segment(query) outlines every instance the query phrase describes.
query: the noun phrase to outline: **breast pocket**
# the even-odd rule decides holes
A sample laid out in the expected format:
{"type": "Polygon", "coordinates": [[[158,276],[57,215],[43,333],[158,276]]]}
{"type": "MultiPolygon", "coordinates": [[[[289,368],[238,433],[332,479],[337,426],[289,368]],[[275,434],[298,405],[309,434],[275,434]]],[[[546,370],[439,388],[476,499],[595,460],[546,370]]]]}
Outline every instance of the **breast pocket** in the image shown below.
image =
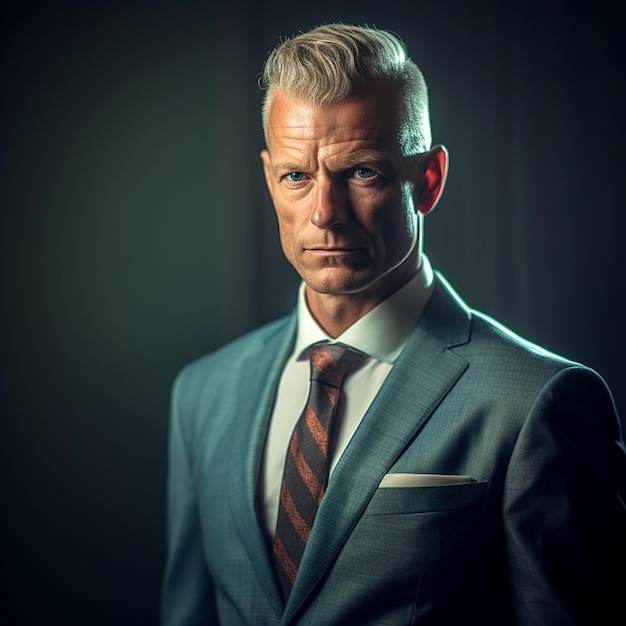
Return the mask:
{"type": "Polygon", "coordinates": [[[472,569],[479,560],[476,553],[482,551],[485,545],[480,533],[485,525],[484,496],[488,482],[467,482],[459,484],[412,487],[385,487],[377,489],[334,563],[332,573],[336,581],[350,581],[351,589],[357,589],[353,595],[348,594],[350,615],[359,617],[352,623],[367,624],[413,624],[415,617],[428,608],[441,590],[462,589],[472,574],[472,569]]]}
{"type": "Polygon", "coordinates": [[[409,514],[414,513],[423,513],[471,508],[479,505],[486,489],[487,481],[477,481],[467,483],[435,486],[378,488],[364,512],[364,516],[409,514]]]}

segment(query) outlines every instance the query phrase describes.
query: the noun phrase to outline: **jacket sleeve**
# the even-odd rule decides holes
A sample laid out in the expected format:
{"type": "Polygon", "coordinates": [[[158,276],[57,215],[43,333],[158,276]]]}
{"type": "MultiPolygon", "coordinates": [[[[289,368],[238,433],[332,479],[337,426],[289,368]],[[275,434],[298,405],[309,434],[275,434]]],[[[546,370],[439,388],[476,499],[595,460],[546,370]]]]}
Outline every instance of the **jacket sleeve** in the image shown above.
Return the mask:
{"type": "Polygon", "coordinates": [[[503,518],[512,596],[518,624],[528,626],[614,624],[623,610],[624,566],[626,562],[626,457],[619,419],[610,392],[600,377],[585,367],[572,367],[560,372],[549,381],[537,398],[520,432],[508,469],[503,500],[503,518]]]}
{"type": "Polygon", "coordinates": [[[205,566],[201,525],[198,510],[193,474],[190,439],[183,417],[184,393],[182,389],[183,376],[179,375],[173,387],[169,430],[167,496],[167,556],[161,596],[161,625],[166,626],[186,626],[218,623],[213,582],[205,566]]]}

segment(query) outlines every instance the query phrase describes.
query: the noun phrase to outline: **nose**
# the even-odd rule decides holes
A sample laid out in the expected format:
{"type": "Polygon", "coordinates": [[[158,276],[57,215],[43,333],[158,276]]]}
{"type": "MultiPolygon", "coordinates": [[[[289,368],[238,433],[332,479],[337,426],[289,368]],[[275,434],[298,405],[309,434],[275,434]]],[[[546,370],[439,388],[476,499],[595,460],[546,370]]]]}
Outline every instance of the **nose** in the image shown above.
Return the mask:
{"type": "Polygon", "coordinates": [[[347,200],[343,191],[338,184],[331,181],[321,181],[316,184],[315,192],[312,199],[313,203],[310,220],[314,225],[321,229],[328,229],[342,226],[347,223],[347,200]]]}

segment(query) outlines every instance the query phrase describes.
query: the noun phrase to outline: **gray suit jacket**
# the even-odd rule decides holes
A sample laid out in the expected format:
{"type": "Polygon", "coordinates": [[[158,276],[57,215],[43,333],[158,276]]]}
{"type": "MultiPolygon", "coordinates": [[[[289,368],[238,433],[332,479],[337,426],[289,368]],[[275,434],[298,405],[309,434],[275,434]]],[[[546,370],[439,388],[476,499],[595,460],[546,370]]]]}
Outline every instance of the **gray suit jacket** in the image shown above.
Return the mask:
{"type": "Polygon", "coordinates": [[[288,606],[282,602],[258,514],[257,491],[263,448],[276,387],[295,334],[295,316],[284,317],[243,337],[185,368],[175,382],[172,404],[168,490],[168,557],[163,585],[162,610],[163,625],[350,625],[458,624],[552,626],[617,623],[624,583],[626,524],[625,496],[626,456],[614,404],[604,381],[592,370],[549,353],[525,341],[483,315],[469,309],[438,274],[435,290],[419,323],[337,465],[320,508],[288,606]],[[388,473],[471,475],[470,483],[438,486],[378,488],[388,473]]]}

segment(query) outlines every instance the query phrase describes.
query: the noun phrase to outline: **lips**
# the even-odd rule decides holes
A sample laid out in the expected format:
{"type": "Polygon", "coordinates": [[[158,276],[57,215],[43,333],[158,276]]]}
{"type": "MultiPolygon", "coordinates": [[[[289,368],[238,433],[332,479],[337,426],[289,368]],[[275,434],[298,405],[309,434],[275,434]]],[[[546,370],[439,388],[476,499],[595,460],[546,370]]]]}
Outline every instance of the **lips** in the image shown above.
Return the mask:
{"type": "Polygon", "coordinates": [[[310,251],[328,252],[347,251],[354,251],[366,247],[362,244],[353,242],[326,242],[324,243],[320,243],[304,244],[302,249],[310,251]]]}
{"type": "Polygon", "coordinates": [[[304,248],[313,251],[330,251],[328,252],[337,251],[348,251],[356,249],[355,247],[343,246],[315,246],[306,248],[304,248]]]}
{"type": "Polygon", "coordinates": [[[348,254],[353,253],[361,249],[354,247],[310,247],[305,249],[305,251],[315,254],[319,254],[322,255],[326,254],[331,255],[348,254]]]}

